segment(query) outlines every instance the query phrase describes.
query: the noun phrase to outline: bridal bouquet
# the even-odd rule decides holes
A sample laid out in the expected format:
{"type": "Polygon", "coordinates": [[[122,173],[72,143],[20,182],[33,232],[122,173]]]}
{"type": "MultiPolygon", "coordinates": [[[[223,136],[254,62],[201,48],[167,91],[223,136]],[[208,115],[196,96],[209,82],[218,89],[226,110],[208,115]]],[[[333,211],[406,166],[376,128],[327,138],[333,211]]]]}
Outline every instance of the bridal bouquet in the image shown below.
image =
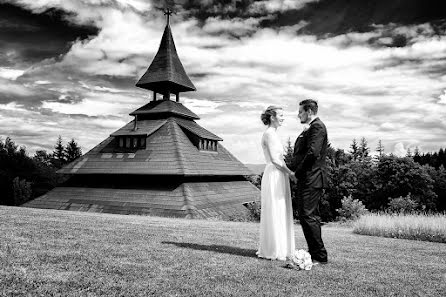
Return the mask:
{"type": "Polygon", "coordinates": [[[311,269],[313,265],[312,261],[311,256],[307,251],[301,249],[299,250],[295,250],[292,260],[295,265],[298,266],[299,269],[304,270],[311,270],[311,269]]]}

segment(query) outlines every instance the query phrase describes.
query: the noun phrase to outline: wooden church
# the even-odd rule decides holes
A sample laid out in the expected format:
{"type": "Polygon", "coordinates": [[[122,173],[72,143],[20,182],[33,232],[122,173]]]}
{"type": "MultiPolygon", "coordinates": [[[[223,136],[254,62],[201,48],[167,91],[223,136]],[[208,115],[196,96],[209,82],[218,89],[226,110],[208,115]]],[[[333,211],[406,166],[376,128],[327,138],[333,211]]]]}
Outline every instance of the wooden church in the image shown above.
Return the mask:
{"type": "Polygon", "coordinates": [[[125,214],[141,214],[176,217],[195,218],[208,218],[213,217],[226,218],[235,217],[246,213],[245,203],[259,200],[261,192],[244,177],[253,173],[220,144],[222,139],[196,123],[199,117],[180,102],[180,92],[195,91],[195,87],[187,75],[177,54],[169,22],[170,11],[167,11],[167,24],[157,53],[148,69],[135,86],[153,91],[153,100],[129,114],[135,118],[111,135],[83,156],[61,169],[59,173],[71,175],[68,181],[42,196],[23,205],[27,207],[125,214]]]}

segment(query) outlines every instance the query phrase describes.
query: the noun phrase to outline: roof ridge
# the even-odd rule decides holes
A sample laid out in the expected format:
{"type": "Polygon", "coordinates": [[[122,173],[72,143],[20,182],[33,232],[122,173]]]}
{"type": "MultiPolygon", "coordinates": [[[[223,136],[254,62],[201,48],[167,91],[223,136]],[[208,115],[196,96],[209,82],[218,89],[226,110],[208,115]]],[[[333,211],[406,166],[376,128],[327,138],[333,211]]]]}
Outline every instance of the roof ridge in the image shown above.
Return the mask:
{"type": "Polygon", "coordinates": [[[176,128],[177,128],[181,129],[177,123],[171,118],[168,118],[165,122],[172,125],[174,130],[172,134],[171,134],[174,140],[175,146],[175,153],[177,154],[178,158],[178,163],[180,164],[181,168],[182,174],[185,175],[187,170],[185,167],[185,158],[182,152],[179,147],[179,143],[180,141],[177,134],[176,128]]]}
{"type": "Polygon", "coordinates": [[[218,141],[223,141],[223,139],[206,129],[197,123],[193,120],[189,120],[188,118],[187,120],[180,118],[174,118],[175,122],[181,127],[196,135],[201,137],[218,141]],[[190,126],[191,125],[195,125],[195,127],[197,127],[202,130],[202,131],[198,131],[190,126]],[[203,131],[208,135],[203,135],[203,131]]]}

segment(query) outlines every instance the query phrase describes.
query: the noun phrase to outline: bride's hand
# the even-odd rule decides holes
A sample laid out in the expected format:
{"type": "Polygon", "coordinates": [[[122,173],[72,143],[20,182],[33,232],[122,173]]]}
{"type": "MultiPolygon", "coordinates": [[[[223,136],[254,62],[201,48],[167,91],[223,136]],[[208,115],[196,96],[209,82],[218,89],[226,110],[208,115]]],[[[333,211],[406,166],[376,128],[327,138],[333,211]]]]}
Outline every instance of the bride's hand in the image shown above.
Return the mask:
{"type": "Polygon", "coordinates": [[[294,173],[290,174],[289,176],[292,182],[296,183],[297,182],[297,178],[295,177],[294,173]]]}

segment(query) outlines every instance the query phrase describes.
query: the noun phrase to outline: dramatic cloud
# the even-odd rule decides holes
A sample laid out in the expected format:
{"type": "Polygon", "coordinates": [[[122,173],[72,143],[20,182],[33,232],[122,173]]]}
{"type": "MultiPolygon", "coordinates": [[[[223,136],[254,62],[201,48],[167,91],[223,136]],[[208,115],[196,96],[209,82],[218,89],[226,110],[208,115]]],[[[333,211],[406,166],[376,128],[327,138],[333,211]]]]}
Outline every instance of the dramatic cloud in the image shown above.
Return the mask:
{"type": "MultiPolygon", "coordinates": [[[[263,157],[259,142],[264,129],[259,117],[263,109],[272,104],[283,106],[285,113],[285,124],[280,130],[284,143],[289,138],[293,141],[302,128],[296,118],[299,99],[316,97],[320,104],[320,116],[327,125],[330,141],[334,147],[347,149],[353,138],[366,137],[373,151],[381,139],[386,151],[398,153],[417,147],[422,151],[433,151],[445,146],[446,116],[446,18],[437,12],[445,5],[440,1],[398,0],[398,5],[379,0],[371,1],[366,8],[361,1],[332,0],[214,1],[210,0],[192,1],[175,1],[171,27],[178,53],[187,72],[197,88],[197,92],[181,94],[182,103],[200,116],[200,124],[224,139],[223,145],[245,163],[263,163],[263,157]]],[[[82,145],[84,152],[132,119],[128,114],[150,100],[151,93],[133,86],[140,76],[145,72],[158,48],[165,22],[161,9],[166,1],[122,0],[107,1],[95,0],[19,0],[1,2],[0,41],[0,137],[11,136],[17,143],[26,145],[31,152],[37,149],[51,150],[59,134],[67,140],[74,138],[82,145]]]]}

